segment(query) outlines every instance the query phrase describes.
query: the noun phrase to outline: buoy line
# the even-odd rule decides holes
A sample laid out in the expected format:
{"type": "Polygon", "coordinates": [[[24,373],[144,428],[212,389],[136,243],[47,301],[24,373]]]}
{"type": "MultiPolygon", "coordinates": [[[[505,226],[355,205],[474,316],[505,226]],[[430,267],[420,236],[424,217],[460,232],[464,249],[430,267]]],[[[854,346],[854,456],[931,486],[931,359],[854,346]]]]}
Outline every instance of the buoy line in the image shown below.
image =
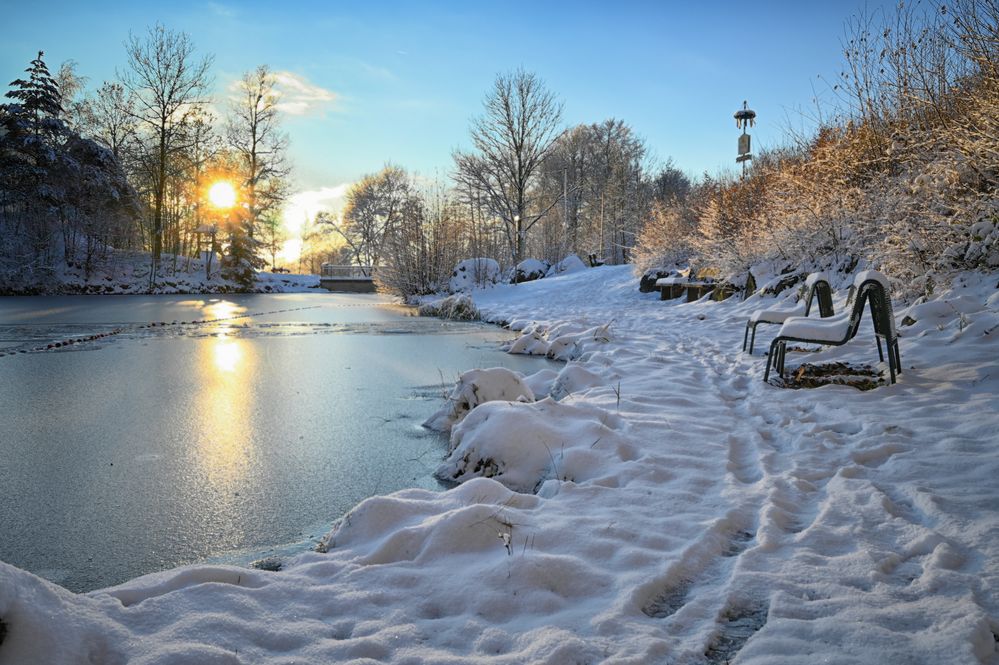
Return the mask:
{"type": "Polygon", "coordinates": [[[114,336],[128,331],[177,326],[186,326],[212,324],[239,319],[320,308],[324,306],[311,306],[250,313],[210,319],[197,319],[189,321],[153,322],[133,326],[119,327],[107,332],[72,338],[51,342],[28,349],[21,349],[14,351],[0,351],[0,357],[22,354],[52,351],[76,344],[84,343],[114,336]]]}

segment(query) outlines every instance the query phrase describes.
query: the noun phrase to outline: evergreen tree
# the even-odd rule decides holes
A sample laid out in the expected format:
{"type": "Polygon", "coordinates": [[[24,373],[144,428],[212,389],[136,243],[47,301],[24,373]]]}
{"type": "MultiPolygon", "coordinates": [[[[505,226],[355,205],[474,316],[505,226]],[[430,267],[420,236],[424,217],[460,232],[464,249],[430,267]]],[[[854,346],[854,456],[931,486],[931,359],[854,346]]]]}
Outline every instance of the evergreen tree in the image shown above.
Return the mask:
{"type": "Polygon", "coordinates": [[[35,140],[54,139],[65,132],[65,126],[61,120],[62,111],[61,96],[58,84],[49,71],[43,59],[45,52],[39,51],[37,56],[25,71],[28,75],[28,79],[17,79],[9,84],[12,89],[4,96],[15,101],[7,106],[14,127],[7,126],[8,131],[30,134],[35,140]]]}
{"type": "Polygon", "coordinates": [[[263,246],[259,239],[252,235],[252,223],[250,215],[245,210],[241,210],[236,213],[238,217],[229,227],[228,246],[222,260],[221,276],[239,284],[242,289],[248,291],[252,290],[256,280],[256,273],[264,267],[266,262],[261,257],[263,246]]]}

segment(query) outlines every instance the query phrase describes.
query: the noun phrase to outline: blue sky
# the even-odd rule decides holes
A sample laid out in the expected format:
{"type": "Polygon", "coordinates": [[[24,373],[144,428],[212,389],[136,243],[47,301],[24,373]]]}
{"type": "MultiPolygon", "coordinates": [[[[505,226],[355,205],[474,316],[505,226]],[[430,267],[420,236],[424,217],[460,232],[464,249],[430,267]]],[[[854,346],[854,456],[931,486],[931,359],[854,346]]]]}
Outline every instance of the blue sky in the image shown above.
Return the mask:
{"type": "Polygon", "coordinates": [[[0,77],[16,78],[40,48],[53,71],[64,60],[73,59],[95,87],[125,65],[124,42],[130,30],[140,34],[156,21],[190,34],[200,52],[215,54],[215,88],[219,97],[241,73],[264,63],[288,76],[285,94],[298,114],[285,116],[284,126],[291,138],[295,190],[311,201],[334,197],[350,182],[390,161],[428,177],[450,170],[452,149],[468,146],[467,129],[496,73],[522,67],[538,74],[564,103],[565,123],[596,122],[613,116],[628,122],[660,160],[669,157],[691,175],[733,167],[738,133],[731,115],[746,98],[759,115],[753,148],[782,143],[786,127],[808,125],[816,92],[828,97],[828,83],[838,72],[845,19],[867,6],[867,12],[892,2],[849,0],[838,2],[618,2],[230,2],[56,2],[18,3],[5,9],[4,41],[0,41],[0,77]]]}

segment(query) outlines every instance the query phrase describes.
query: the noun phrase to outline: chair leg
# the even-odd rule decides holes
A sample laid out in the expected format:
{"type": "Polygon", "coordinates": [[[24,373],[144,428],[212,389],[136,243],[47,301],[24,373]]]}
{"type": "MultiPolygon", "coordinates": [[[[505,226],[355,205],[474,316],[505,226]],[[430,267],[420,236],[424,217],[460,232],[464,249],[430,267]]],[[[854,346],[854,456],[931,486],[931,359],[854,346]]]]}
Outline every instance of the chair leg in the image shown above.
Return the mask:
{"type": "Polygon", "coordinates": [[[783,380],[784,376],[784,372],[786,356],[786,343],[782,340],[778,346],[777,361],[777,366],[778,374],[783,380]]]}
{"type": "Polygon", "coordinates": [[[744,339],[742,347],[742,351],[745,352],[746,350],[750,324],[751,323],[747,322],[744,334],[744,339]]]}
{"type": "Polygon", "coordinates": [[[768,352],[764,380],[766,382],[768,382],[771,368],[773,366],[775,359],[775,349],[777,342],[775,339],[771,344],[768,352]]]}
{"type": "Polygon", "coordinates": [[[892,345],[894,348],[894,352],[896,368],[897,373],[900,374],[902,373],[902,368],[901,364],[899,347],[897,338],[893,341],[892,345]]]}
{"type": "Polygon", "coordinates": [[[757,328],[757,325],[753,325],[749,347],[749,353],[752,354],[753,352],[755,341],[755,336],[757,328]]]}
{"type": "Polygon", "coordinates": [[[879,355],[880,362],[884,362],[885,358],[884,359],[884,354],[882,348],[881,337],[877,335],[875,336],[879,355]]]}

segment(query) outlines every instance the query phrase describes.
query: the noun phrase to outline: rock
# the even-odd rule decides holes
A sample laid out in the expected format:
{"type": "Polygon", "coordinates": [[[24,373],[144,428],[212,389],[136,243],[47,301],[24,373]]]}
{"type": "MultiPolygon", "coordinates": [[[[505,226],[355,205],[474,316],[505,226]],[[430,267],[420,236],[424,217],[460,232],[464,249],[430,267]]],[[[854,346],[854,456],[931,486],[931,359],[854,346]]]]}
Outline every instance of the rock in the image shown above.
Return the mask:
{"type": "Polygon", "coordinates": [[[639,288],[641,293],[647,293],[657,291],[656,280],[671,276],[675,273],[675,271],[663,269],[651,269],[641,276],[639,288]]]}
{"type": "Polygon", "coordinates": [[[526,259],[517,265],[510,283],[514,284],[541,279],[546,275],[551,266],[547,262],[536,259],[526,259]]]}

